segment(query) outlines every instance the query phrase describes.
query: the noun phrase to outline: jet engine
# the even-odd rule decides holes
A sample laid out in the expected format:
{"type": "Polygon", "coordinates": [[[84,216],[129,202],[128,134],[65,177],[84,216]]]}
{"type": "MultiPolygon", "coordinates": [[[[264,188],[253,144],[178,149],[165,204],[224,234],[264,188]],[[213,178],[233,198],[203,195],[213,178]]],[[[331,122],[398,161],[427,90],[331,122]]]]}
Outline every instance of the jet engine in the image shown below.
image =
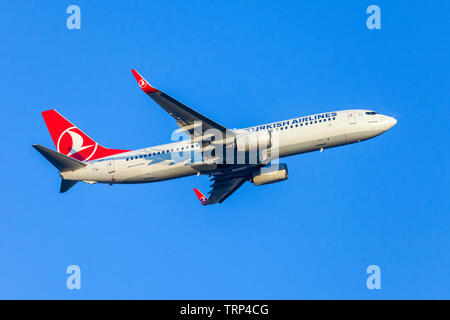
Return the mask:
{"type": "Polygon", "coordinates": [[[286,164],[280,164],[278,165],[273,165],[266,167],[260,168],[253,173],[252,178],[252,182],[257,186],[269,184],[279,182],[288,179],[288,169],[286,164]]]}

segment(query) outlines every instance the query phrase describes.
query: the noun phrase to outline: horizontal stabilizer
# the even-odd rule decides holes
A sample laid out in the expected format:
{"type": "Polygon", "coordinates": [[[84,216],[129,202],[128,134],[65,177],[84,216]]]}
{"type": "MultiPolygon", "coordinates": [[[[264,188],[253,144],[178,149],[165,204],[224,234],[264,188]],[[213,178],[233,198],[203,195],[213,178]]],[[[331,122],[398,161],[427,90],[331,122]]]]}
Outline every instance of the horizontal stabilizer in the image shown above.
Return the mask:
{"type": "Polygon", "coordinates": [[[87,165],[77,160],[64,155],[60,153],[47,148],[40,145],[33,145],[34,148],[39,152],[51,163],[61,172],[72,171],[83,168],[87,165]]]}
{"type": "Polygon", "coordinates": [[[78,181],[72,180],[67,180],[63,179],[61,180],[60,193],[63,193],[67,191],[75,185],[78,181]]]}

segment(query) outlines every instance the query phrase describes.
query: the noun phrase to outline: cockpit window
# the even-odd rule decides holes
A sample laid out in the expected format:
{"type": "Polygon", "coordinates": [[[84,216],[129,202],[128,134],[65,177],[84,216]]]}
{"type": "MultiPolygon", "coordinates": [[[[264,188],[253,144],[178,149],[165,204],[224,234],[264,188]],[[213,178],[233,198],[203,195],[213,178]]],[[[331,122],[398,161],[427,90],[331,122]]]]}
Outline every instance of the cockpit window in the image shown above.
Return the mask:
{"type": "Polygon", "coordinates": [[[377,113],[372,111],[370,112],[366,112],[367,115],[376,115],[377,113]]]}

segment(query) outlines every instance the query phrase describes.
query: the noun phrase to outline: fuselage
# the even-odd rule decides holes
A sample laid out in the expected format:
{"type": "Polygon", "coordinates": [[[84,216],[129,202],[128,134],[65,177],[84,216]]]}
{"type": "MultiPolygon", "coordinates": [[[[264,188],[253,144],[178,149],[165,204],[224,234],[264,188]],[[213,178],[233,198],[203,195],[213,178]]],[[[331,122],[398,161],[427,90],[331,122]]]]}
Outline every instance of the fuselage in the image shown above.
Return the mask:
{"type": "MultiPolygon", "coordinates": [[[[242,129],[235,130],[236,135],[248,132],[259,134],[269,131],[276,142],[272,148],[277,148],[276,152],[277,158],[285,157],[354,143],[373,138],[392,128],[397,122],[394,118],[376,113],[370,110],[345,110],[333,112],[323,113],[286,120],[242,129]]],[[[204,160],[201,143],[185,140],[177,142],[126,152],[96,160],[86,162],[87,166],[75,171],[61,172],[62,177],[67,180],[77,180],[89,183],[106,183],[111,184],[142,183],[155,182],[204,173],[198,170],[199,166],[204,160]]]]}

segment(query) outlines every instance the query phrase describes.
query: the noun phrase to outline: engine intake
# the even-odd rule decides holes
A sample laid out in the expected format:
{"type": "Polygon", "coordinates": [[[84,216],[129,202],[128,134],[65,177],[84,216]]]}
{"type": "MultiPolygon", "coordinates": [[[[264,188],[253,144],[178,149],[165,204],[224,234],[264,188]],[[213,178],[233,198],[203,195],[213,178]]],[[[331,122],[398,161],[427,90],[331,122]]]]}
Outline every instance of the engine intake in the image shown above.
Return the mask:
{"type": "Polygon", "coordinates": [[[288,169],[286,164],[279,164],[278,166],[274,165],[267,167],[261,168],[255,171],[252,176],[252,182],[257,186],[269,184],[283,181],[288,179],[288,169]]]}

